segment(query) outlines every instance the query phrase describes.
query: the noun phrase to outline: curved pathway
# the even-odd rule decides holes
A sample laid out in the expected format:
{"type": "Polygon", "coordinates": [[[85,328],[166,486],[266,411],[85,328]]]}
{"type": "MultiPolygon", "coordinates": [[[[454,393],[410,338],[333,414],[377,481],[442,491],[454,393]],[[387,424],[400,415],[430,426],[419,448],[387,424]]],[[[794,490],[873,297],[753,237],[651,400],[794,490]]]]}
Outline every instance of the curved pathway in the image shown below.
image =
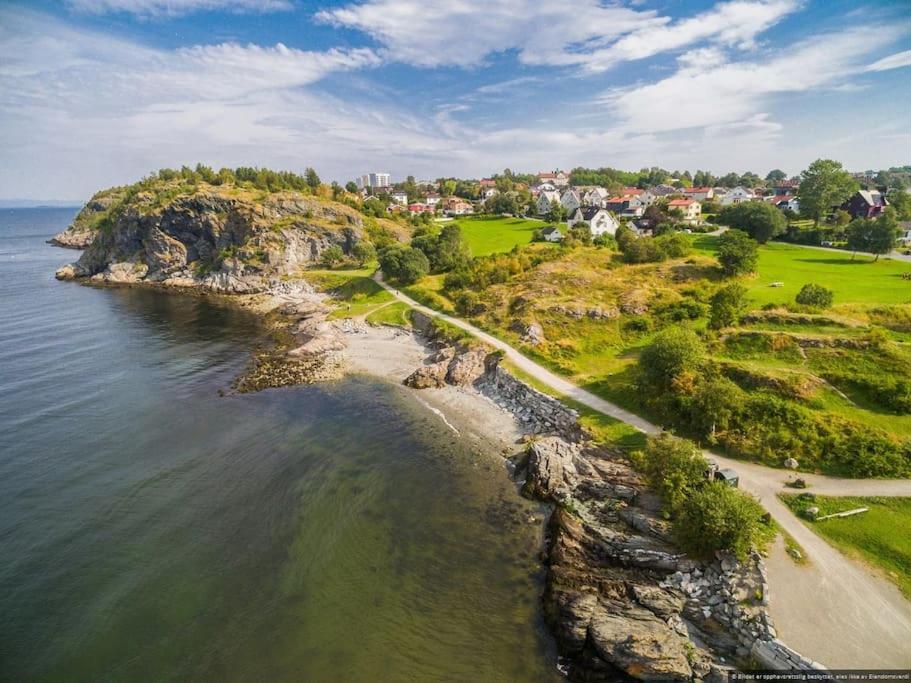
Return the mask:
{"type": "MultiPolygon", "coordinates": [[[[891,582],[842,554],[802,523],[778,498],[789,475],[787,471],[725,457],[706,451],[720,466],[734,468],[740,476],[741,487],[757,497],[780,526],[802,546],[811,562],[799,567],[785,554],[780,542],[773,550],[768,560],[770,588],[773,596],[770,610],[781,638],[798,651],[833,668],[911,668],[911,604],[891,582]]],[[[661,431],[659,426],[579,387],[522,354],[509,344],[461,319],[432,310],[387,284],[378,270],[374,279],[398,299],[429,316],[438,318],[466,331],[502,352],[514,365],[560,394],[649,434],[661,431]]],[[[911,496],[911,480],[861,480],[802,474],[816,494],[868,496],[911,496]]]]}

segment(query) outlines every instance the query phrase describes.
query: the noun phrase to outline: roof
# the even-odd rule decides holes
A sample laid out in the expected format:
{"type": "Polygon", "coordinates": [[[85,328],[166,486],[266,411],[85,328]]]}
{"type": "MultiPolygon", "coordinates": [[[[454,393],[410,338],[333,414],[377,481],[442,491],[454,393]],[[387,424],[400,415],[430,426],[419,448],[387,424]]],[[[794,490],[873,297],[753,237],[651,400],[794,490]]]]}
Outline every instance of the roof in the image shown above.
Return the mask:
{"type": "Polygon", "coordinates": [[[668,202],[668,206],[676,207],[677,206],[688,206],[694,204],[695,200],[687,198],[682,199],[674,199],[668,202]]]}
{"type": "Polygon", "coordinates": [[[683,193],[706,193],[713,190],[711,187],[693,187],[689,188],[683,188],[683,193]]]}
{"type": "Polygon", "coordinates": [[[857,194],[861,196],[868,205],[873,206],[886,206],[887,204],[885,197],[881,192],[877,191],[863,190],[859,190],[857,194]]]}
{"type": "Polygon", "coordinates": [[[600,212],[605,210],[599,207],[593,206],[586,206],[578,209],[581,213],[583,220],[589,221],[593,218],[600,212]]]}
{"type": "Polygon", "coordinates": [[[562,234],[557,227],[553,226],[549,226],[541,230],[541,235],[549,235],[555,233],[562,234]]]}

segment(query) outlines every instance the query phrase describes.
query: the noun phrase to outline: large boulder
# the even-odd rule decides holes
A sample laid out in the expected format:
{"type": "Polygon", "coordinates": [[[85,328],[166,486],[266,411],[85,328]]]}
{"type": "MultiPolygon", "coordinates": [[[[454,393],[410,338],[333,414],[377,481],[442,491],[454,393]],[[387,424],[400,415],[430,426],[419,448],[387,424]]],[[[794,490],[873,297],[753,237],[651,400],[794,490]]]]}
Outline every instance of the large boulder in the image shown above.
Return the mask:
{"type": "Polygon", "coordinates": [[[450,384],[458,386],[470,386],[484,375],[485,371],[485,360],[488,354],[482,350],[468,350],[455,356],[449,364],[446,376],[446,381],[450,384]]]}
{"type": "Polygon", "coordinates": [[[528,458],[526,468],[526,479],[522,491],[524,495],[545,500],[550,500],[563,497],[575,484],[576,469],[574,461],[578,451],[572,444],[558,437],[546,437],[531,443],[528,448],[528,458]]]}
{"type": "Polygon", "coordinates": [[[428,364],[421,367],[416,370],[403,381],[405,385],[415,389],[438,388],[445,385],[448,368],[448,361],[445,361],[428,364]]]}

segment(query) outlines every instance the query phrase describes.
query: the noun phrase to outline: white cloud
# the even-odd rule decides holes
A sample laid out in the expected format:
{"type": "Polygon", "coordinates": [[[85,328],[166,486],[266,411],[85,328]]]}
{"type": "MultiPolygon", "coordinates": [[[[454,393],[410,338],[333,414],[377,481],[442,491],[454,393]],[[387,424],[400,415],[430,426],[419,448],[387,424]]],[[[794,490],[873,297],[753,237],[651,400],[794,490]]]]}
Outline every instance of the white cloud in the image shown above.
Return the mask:
{"type": "Polygon", "coordinates": [[[390,59],[424,67],[447,65],[470,67],[480,65],[489,55],[515,50],[521,63],[539,66],[581,66],[590,71],[602,71],[619,62],[641,59],[708,40],[742,49],[753,48],[756,37],[799,7],[799,0],[737,0],[719,4],[704,13],[676,22],[653,11],[637,10],[604,4],[598,0],[577,0],[572,7],[538,0],[505,0],[494,3],[484,0],[368,0],[362,3],[319,12],[316,19],[365,32],[384,46],[390,59]]]}
{"type": "Polygon", "coordinates": [[[219,10],[240,13],[262,13],[292,10],[293,6],[290,0],[67,0],[68,6],[74,10],[93,14],[128,13],[143,16],[157,17],[164,16],[178,16],[194,12],[219,10]]]}
{"type": "Polygon", "coordinates": [[[875,72],[880,71],[884,71],[904,67],[911,66],[911,50],[907,50],[889,56],[879,60],[868,66],[865,70],[875,72]]]}
{"type": "Polygon", "coordinates": [[[719,52],[702,50],[682,55],[678,61],[679,67],[674,74],[657,82],[608,91],[604,98],[609,110],[618,120],[618,129],[631,132],[651,131],[659,132],[730,124],[749,120],[762,112],[770,98],[777,95],[808,92],[823,86],[838,86],[846,77],[863,71],[862,61],[871,51],[901,35],[902,27],[883,27],[876,45],[870,43],[868,32],[858,29],[804,39],[796,48],[779,52],[767,61],[727,61],[719,52]]]}

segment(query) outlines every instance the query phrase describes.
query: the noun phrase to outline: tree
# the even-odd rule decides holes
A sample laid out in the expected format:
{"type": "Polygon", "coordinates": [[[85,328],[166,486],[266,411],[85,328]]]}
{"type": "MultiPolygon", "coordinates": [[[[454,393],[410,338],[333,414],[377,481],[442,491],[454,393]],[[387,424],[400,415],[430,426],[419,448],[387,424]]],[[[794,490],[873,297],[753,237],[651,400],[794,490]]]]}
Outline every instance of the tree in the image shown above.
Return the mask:
{"type": "Polygon", "coordinates": [[[781,211],[770,203],[762,202],[743,202],[724,207],[718,215],[716,222],[736,228],[744,231],[760,244],[764,244],[770,239],[784,233],[788,224],[781,211]]]}
{"type": "Polygon", "coordinates": [[[551,201],[549,209],[546,215],[546,220],[556,224],[565,221],[567,212],[565,206],[558,200],[555,199],[551,201]]]}
{"type": "Polygon", "coordinates": [[[813,219],[816,227],[825,216],[834,208],[844,203],[860,187],[854,179],[837,161],[825,159],[818,159],[802,172],[798,196],[802,213],[813,219]]]}
{"type": "Polygon", "coordinates": [[[686,372],[693,372],[701,365],[704,355],[704,346],[693,331],[684,327],[669,327],[656,335],[651,343],[643,349],[638,363],[647,381],[654,386],[669,387],[674,379],[686,372]]]}
{"type": "Polygon", "coordinates": [[[470,251],[458,225],[450,224],[443,227],[439,234],[435,235],[425,231],[419,233],[412,239],[411,246],[423,252],[427,258],[432,272],[438,273],[450,271],[464,265],[470,257],[470,251]]]}
{"type": "Polygon", "coordinates": [[[898,190],[889,194],[888,201],[896,213],[898,220],[905,221],[911,220],[911,194],[906,190],[898,190]]]}
{"type": "Polygon", "coordinates": [[[746,305],[746,288],[738,283],[731,283],[717,290],[711,299],[711,308],[709,326],[714,329],[718,329],[731,326],[737,323],[746,305]]]}
{"type": "Polygon", "coordinates": [[[829,289],[823,286],[813,283],[809,283],[804,285],[796,296],[796,303],[816,308],[827,308],[832,305],[834,298],[834,293],[829,289]]]}
{"type": "Polygon", "coordinates": [[[428,273],[430,265],[426,256],[421,250],[405,246],[394,246],[384,250],[379,256],[380,267],[385,275],[404,284],[412,284],[428,273]]]}
{"type": "Polygon", "coordinates": [[[849,223],[846,229],[847,247],[853,251],[852,261],[857,252],[868,252],[870,249],[870,235],[872,228],[872,220],[863,218],[857,218],[849,223]]]}
{"type": "Polygon", "coordinates": [[[702,379],[698,384],[689,404],[691,425],[705,438],[714,443],[716,430],[726,431],[734,419],[744,402],[742,389],[732,381],[718,374],[714,374],[702,379]]]}
{"type": "Polygon", "coordinates": [[[331,268],[337,263],[341,262],[344,258],[344,254],[340,246],[336,245],[331,245],[324,250],[321,256],[322,263],[331,268]]]}
{"type": "Polygon", "coordinates": [[[723,550],[732,551],[739,559],[746,559],[753,548],[761,546],[767,537],[762,520],[765,512],[760,504],[752,497],[721,482],[707,482],[684,501],[678,515],[673,524],[674,533],[683,548],[696,558],[711,559],[716,551],[723,550]]]}
{"type": "Polygon", "coordinates": [[[364,240],[360,240],[352,247],[352,257],[362,266],[375,260],[377,255],[376,249],[371,242],[364,240]]]}
{"type": "Polygon", "coordinates": [[[660,495],[664,503],[665,514],[670,516],[681,509],[685,500],[704,483],[708,463],[694,443],[663,432],[656,436],[649,437],[645,449],[634,454],[633,461],[637,469],[643,473],[651,488],[660,495]]]}
{"type": "Polygon", "coordinates": [[[348,181],[345,186],[346,191],[353,194],[356,194],[358,190],[356,183],[353,181],[348,181]]]}
{"type": "Polygon", "coordinates": [[[484,206],[485,213],[499,215],[506,214],[517,215],[519,212],[519,206],[514,193],[499,192],[485,201],[484,206]]]}
{"type": "Polygon", "coordinates": [[[758,245],[747,233],[732,228],[719,236],[717,257],[724,273],[729,276],[735,276],[755,272],[758,262],[758,245]]]}
{"type": "Polygon", "coordinates": [[[306,183],[308,187],[312,190],[318,188],[321,183],[320,179],[316,172],[312,167],[308,167],[305,172],[306,183]]]}
{"type": "Polygon", "coordinates": [[[787,174],[779,169],[774,169],[769,172],[766,177],[765,180],[771,184],[775,184],[779,183],[787,178],[787,174]]]}
{"type": "Polygon", "coordinates": [[[870,252],[876,255],[874,261],[877,261],[880,255],[889,253],[894,249],[896,241],[900,232],[900,228],[894,210],[890,208],[886,208],[884,212],[878,219],[874,221],[870,232],[869,247],[870,252]]]}

